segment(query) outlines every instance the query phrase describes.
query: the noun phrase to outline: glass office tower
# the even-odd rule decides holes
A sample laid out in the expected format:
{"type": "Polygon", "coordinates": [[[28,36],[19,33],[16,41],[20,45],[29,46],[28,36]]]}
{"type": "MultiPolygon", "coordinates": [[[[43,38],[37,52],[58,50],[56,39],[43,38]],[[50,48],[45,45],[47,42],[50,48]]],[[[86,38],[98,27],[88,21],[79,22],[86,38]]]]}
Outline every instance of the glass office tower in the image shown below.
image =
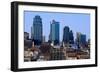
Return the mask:
{"type": "Polygon", "coordinates": [[[40,45],[42,42],[42,18],[38,15],[36,15],[33,20],[33,25],[31,31],[31,35],[35,45],[40,45]]]}
{"type": "Polygon", "coordinates": [[[60,44],[59,43],[59,22],[56,22],[55,20],[52,20],[51,24],[50,22],[50,41],[54,43],[54,45],[60,44]]]}

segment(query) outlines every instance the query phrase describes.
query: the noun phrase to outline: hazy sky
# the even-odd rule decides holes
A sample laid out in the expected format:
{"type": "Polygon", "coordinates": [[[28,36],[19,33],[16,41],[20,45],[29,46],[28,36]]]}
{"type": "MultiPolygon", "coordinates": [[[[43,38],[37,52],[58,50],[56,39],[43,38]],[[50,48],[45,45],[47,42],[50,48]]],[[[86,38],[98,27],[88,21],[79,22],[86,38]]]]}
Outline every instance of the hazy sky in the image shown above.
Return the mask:
{"type": "Polygon", "coordinates": [[[80,32],[84,34],[86,34],[87,39],[90,38],[90,15],[88,14],[84,14],[80,13],[82,14],[78,13],[64,13],[50,12],[38,12],[34,11],[36,12],[32,11],[24,11],[24,31],[29,33],[31,37],[31,27],[33,24],[33,18],[37,15],[38,15],[42,18],[43,28],[43,34],[46,38],[46,42],[47,41],[50,33],[50,23],[53,19],[58,22],[60,23],[60,42],[62,40],[63,34],[63,30],[64,26],[69,26],[70,30],[72,30],[74,35],[74,40],[76,37],[76,32],[80,32]]]}

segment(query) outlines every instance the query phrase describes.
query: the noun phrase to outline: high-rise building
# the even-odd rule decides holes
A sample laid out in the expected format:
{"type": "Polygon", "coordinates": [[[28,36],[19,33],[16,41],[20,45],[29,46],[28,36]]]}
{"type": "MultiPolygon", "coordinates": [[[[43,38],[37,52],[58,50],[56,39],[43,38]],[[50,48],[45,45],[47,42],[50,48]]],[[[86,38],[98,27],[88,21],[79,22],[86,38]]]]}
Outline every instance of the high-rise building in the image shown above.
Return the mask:
{"type": "Polygon", "coordinates": [[[43,35],[42,40],[43,43],[46,42],[45,35],[44,37],[43,35]]]}
{"type": "Polygon", "coordinates": [[[24,32],[24,40],[28,40],[29,38],[29,33],[28,32],[24,32]]]}
{"type": "Polygon", "coordinates": [[[38,15],[36,15],[33,20],[33,25],[31,31],[31,35],[35,45],[40,45],[42,42],[42,18],[38,15]]]}
{"type": "Polygon", "coordinates": [[[85,34],[81,34],[80,39],[80,43],[83,45],[87,44],[86,43],[86,35],[85,34]]]}
{"type": "Polygon", "coordinates": [[[69,35],[69,42],[70,44],[74,44],[74,38],[72,30],[70,30],[69,35]]]}
{"type": "Polygon", "coordinates": [[[86,35],[79,32],[77,32],[76,37],[76,43],[79,45],[85,45],[86,43],[86,35]]]}
{"type": "Polygon", "coordinates": [[[24,32],[24,49],[26,50],[32,46],[32,42],[29,38],[29,33],[28,32],[24,32]]]}
{"type": "Polygon", "coordinates": [[[52,20],[51,24],[50,22],[50,36],[49,37],[51,42],[54,42],[54,46],[55,45],[59,44],[59,22],[56,22],[55,20],[52,20]]]}
{"type": "Polygon", "coordinates": [[[63,30],[63,42],[65,43],[69,43],[69,32],[70,30],[68,26],[65,26],[63,30]]]}
{"type": "Polygon", "coordinates": [[[75,41],[78,47],[79,49],[80,47],[80,37],[81,33],[79,32],[77,32],[76,35],[76,41],[75,41]]]}
{"type": "Polygon", "coordinates": [[[79,32],[77,32],[76,35],[76,41],[78,44],[80,37],[81,33],[79,32]]]}
{"type": "Polygon", "coordinates": [[[74,38],[72,30],[69,30],[71,29],[67,26],[65,26],[63,30],[63,41],[65,44],[69,43],[70,44],[74,44],[74,38]]]}
{"type": "Polygon", "coordinates": [[[33,28],[31,26],[31,39],[33,39],[33,28]]]}

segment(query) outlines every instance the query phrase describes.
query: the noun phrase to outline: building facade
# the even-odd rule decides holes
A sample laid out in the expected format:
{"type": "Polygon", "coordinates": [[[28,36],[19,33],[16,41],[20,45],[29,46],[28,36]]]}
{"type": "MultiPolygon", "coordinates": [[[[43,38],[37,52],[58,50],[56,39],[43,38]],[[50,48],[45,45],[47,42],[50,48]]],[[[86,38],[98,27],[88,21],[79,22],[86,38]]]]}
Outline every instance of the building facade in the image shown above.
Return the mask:
{"type": "Polygon", "coordinates": [[[38,15],[36,15],[33,20],[33,26],[31,28],[31,34],[32,40],[33,40],[35,45],[40,45],[42,42],[42,32],[43,34],[42,29],[42,18],[38,15]]]}
{"type": "Polygon", "coordinates": [[[28,40],[29,38],[29,33],[28,32],[24,32],[24,40],[28,40]]]}
{"type": "Polygon", "coordinates": [[[87,44],[86,43],[86,35],[85,34],[81,34],[80,39],[80,43],[83,45],[87,44]]]}
{"type": "Polygon", "coordinates": [[[72,30],[70,30],[69,35],[69,42],[70,44],[74,44],[74,38],[72,30]]]}
{"type": "Polygon", "coordinates": [[[73,44],[74,42],[74,38],[72,30],[69,30],[71,29],[67,26],[65,26],[63,30],[63,41],[66,45],[68,42],[69,44],[73,44]]]}
{"type": "Polygon", "coordinates": [[[63,42],[65,43],[69,43],[69,30],[70,30],[68,26],[65,26],[63,30],[63,42]]]}
{"type": "Polygon", "coordinates": [[[54,46],[55,45],[59,44],[59,22],[56,22],[55,20],[52,20],[51,24],[50,22],[50,36],[49,37],[51,42],[54,42],[54,46]]]}
{"type": "Polygon", "coordinates": [[[65,60],[65,56],[63,51],[59,48],[51,48],[50,51],[51,56],[50,54],[50,60],[65,60]]]}
{"type": "Polygon", "coordinates": [[[84,46],[86,43],[86,35],[79,32],[77,32],[76,37],[76,42],[78,46],[84,46]]]}
{"type": "Polygon", "coordinates": [[[44,36],[42,36],[42,42],[45,43],[46,41],[46,37],[44,36]]]}

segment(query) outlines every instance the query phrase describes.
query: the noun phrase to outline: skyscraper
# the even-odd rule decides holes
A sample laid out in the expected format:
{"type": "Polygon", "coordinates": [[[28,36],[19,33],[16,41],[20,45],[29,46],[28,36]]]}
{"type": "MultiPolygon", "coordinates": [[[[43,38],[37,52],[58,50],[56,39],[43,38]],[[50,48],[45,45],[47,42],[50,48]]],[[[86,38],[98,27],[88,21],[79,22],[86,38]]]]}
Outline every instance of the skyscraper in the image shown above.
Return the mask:
{"type": "Polygon", "coordinates": [[[79,32],[77,32],[76,37],[76,43],[81,46],[81,45],[85,45],[86,43],[86,35],[79,32]]]}
{"type": "Polygon", "coordinates": [[[29,39],[29,33],[28,32],[24,32],[24,39],[27,40],[29,39]]]}
{"type": "Polygon", "coordinates": [[[33,25],[31,28],[31,39],[33,39],[33,27],[32,29],[33,25]]]}
{"type": "Polygon", "coordinates": [[[72,30],[70,30],[69,35],[69,42],[70,44],[74,44],[74,38],[72,30]]]}
{"type": "Polygon", "coordinates": [[[53,44],[55,45],[59,44],[59,22],[56,22],[55,20],[52,20],[51,24],[50,22],[50,34],[49,38],[50,36],[50,41],[55,43],[53,44]]]}
{"type": "Polygon", "coordinates": [[[43,43],[47,41],[46,40],[45,38],[47,37],[43,36],[42,37],[42,41],[43,43]]]}
{"type": "Polygon", "coordinates": [[[42,42],[42,18],[38,15],[36,15],[33,20],[33,25],[31,31],[31,35],[35,45],[40,45],[42,42]]]}
{"type": "Polygon", "coordinates": [[[67,26],[65,26],[63,30],[63,41],[66,45],[68,42],[69,44],[73,44],[74,42],[74,38],[72,30],[69,30],[71,29],[67,26]]]}
{"type": "Polygon", "coordinates": [[[80,43],[83,45],[87,44],[86,43],[86,35],[85,34],[81,34],[80,39],[80,43]]]}
{"type": "Polygon", "coordinates": [[[70,30],[68,26],[65,26],[63,30],[63,42],[65,43],[69,43],[69,32],[70,30]]]}

